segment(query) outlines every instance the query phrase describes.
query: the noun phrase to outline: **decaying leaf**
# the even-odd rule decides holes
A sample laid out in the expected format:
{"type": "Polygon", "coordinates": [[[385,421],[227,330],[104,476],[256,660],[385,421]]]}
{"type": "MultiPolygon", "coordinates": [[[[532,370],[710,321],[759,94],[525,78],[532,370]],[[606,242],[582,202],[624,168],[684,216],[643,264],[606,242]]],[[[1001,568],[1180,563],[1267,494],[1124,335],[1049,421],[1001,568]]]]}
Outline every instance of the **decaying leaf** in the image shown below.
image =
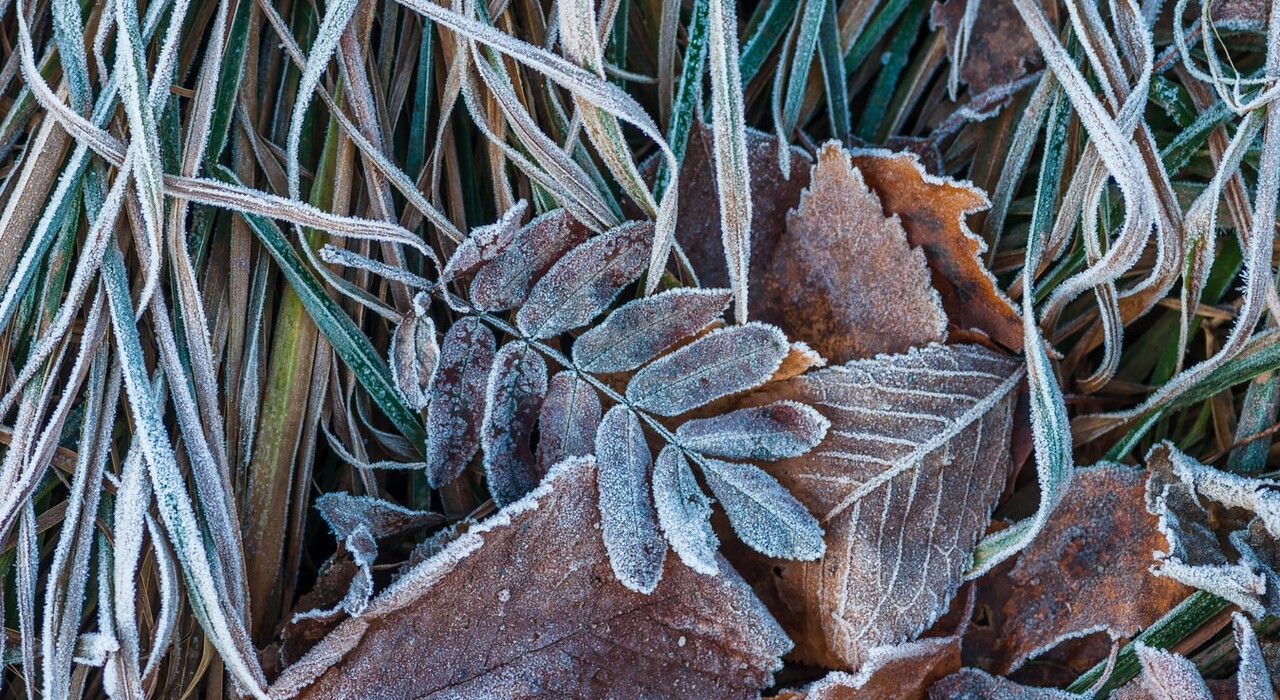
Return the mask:
{"type": "Polygon", "coordinates": [[[500,311],[513,308],[524,302],[534,281],[543,275],[569,250],[586,241],[589,231],[579,222],[564,211],[558,209],[538,217],[518,232],[509,246],[489,263],[478,269],[471,282],[470,294],[472,302],[480,309],[500,311]]]}
{"type": "Polygon", "coordinates": [[[627,387],[626,397],[634,406],[665,416],[675,416],[729,395],[757,387],[767,381],[780,366],[789,349],[786,336],[775,327],[759,323],[748,324],[718,329],[655,361],[637,372],[627,387]]]}
{"type": "Polygon", "coordinates": [[[497,351],[488,380],[481,431],[481,441],[484,451],[484,464],[491,494],[499,506],[514,502],[537,485],[541,475],[537,472],[532,443],[535,427],[547,389],[547,368],[542,356],[525,342],[518,341],[505,345],[497,351]]]}
{"type": "Polygon", "coordinates": [[[471,276],[482,266],[495,259],[509,248],[515,239],[520,228],[520,222],[528,208],[528,203],[524,200],[519,200],[495,223],[475,228],[467,238],[461,242],[447,262],[441,274],[441,282],[447,282],[471,276]]]}
{"type": "Polygon", "coordinates": [[[784,691],[772,700],[880,700],[884,698],[894,698],[898,700],[922,700],[936,681],[960,669],[960,638],[955,636],[922,639],[890,647],[882,647],[871,650],[862,668],[855,674],[833,670],[823,678],[798,691],[784,691]]]}
{"type": "Polygon", "coordinates": [[[1153,447],[1146,457],[1150,478],[1147,485],[1147,510],[1159,517],[1160,527],[1169,542],[1168,551],[1157,552],[1158,573],[1212,593],[1230,601],[1255,616],[1280,613],[1280,540],[1280,484],[1269,480],[1253,479],[1206,467],[1178,450],[1166,441],[1153,447]]]}
{"type": "Polygon", "coordinates": [[[1023,686],[1004,678],[991,675],[979,669],[965,668],[941,680],[931,688],[929,694],[930,700],[1082,700],[1086,697],[1051,688],[1040,688],[1023,686]]]}
{"type": "Polygon", "coordinates": [[[812,405],[832,423],[827,439],[809,455],[766,465],[768,470],[818,517],[827,533],[827,555],[815,563],[770,561],[744,555],[739,566],[797,643],[796,658],[836,668],[860,668],[871,648],[896,644],[915,637],[945,612],[969,565],[973,548],[987,527],[991,511],[1008,475],[1011,415],[1022,368],[1015,361],[979,346],[931,346],[905,354],[861,360],[807,374],[761,391],[760,403],[784,397],[812,405]]]}
{"type": "Polygon", "coordinates": [[[764,294],[759,317],[783,328],[790,337],[805,341],[833,363],[840,363],[884,353],[894,353],[946,339],[947,320],[937,293],[932,287],[923,253],[909,245],[898,217],[886,216],[875,193],[869,190],[860,172],[852,166],[848,152],[832,141],[822,148],[810,175],[810,187],[802,194],[798,205],[787,217],[787,229],[772,252],[772,261],[763,280],[764,294]]]}
{"type": "Polygon", "coordinates": [[[638,278],[646,263],[653,236],[653,225],[646,222],[629,222],[589,240],[561,257],[535,285],[516,317],[518,328],[532,338],[547,338],[586,324],[604,311],[624,287],[638,278]]]}
{"type": "Polygon", "coordinates": [[[426,455],[428,477],[432,486],[437,488],[457,477],[480,447],[480,421],[484,415],[489,373],[494,360],[496,341],[492,332],[479,319],[468,317],[456,321],[445,335],[441,348],[440,363],[431,387],[428,413],[426,455]]]}
{"type": "Polygon", "coordinates": [[[571,371],[561,371],[551,379],[539,415],[539,439],[537,453],[538,470],[542,475],[553,465],[569,457],[590,455],[594,453],[594,440],[602,413],[601,402],[594,388],[571,371]]]}
{"type": "Polygon", "coordinates": [[[970,638],[992,662],[984,667],[1001,674],[1011,673],[1027,660],[1065,640],[1104,630],[1113,639],[1128,638],[1147,627],[1191,593],[1191,589],[1174,580],[1152,574],[1153,554],[1168,547],[1156,518],[1144,511],[1145,474],[1140,470],[1116,464],[1105,464],[1076,470],[1072,487],[1043,530],[1006,570],[1004,566],[977,580],[980,604],[989,607],[991,623],[981,636],[970,638]]]}
{"type": "Polygon", "coordinates": [[[944,0],[934,3],[930,17],[931,29],[944,29],[949,57],[954,61],[959,61],[959,78],[969,86],[971,94],[975,95],[1013,83],[1028,74],[1033,65],[1041,62],[1039,49],[1033,37],[1010,0],[944,0]],[[967,6],[980,2],[976,20],[968,32],[963,26],[967,6]],[[966,44],[961,52],[958,43],[966,44]]]}
{"type": "Polygon", "coordinates": [[[981,190],[966,182],[928,175],[914,153],[896,153],[875,149],[853,151],[852,163],[861,173],[866,183],[879,198],[885,214],[899,216],[909,244],[922,250],[931,269],[933,284],[941,296],[943,308],[951,324],[961,329],[978,329],[1009,350],[1022,350],[1022,320],[981,259],[986,245],[967,227],[966,216],[989,207],[988,198],[981,190]]]}
{"type": "Polygon", "coordinates": [[[1164,650],[1137,643],[1136,648],[1137,656],[1141,665],[1141,676],[1115,693],[1116,700],[1213,700],[1213,696],[1194,664],[1184,657],[1164,650]]]}
{"type": "Polygon", "coordinates": [[[675,289],[625,304],[578,338],[573,345],[573,358],[581,369],[597,373],[630,371],[640,366],[679,341],[696,333],[721,316],[731,298],[729,290],[711,289],[675,289]]]}
{"type": "Polygon", "coordinates": [[[363,615],[346,621],[281,676],[270,690],[272,698],[338,699],[367,697],[373,687],[381,698],[645,698],[650,697],[753,698],[770,683],[789,644],[781,629],[754,597],[749,587],[720,559],[718,576],[702,576],[669,558],[660,587],[649,597],[625,589],[614,576],[598,533],[598,509],[585,494],[596,491],[595,464],[589,459],[570,459],[554,467],[540,488],[459,536],[437,554],[407,573],[372,602],[363,615]]]}
{"type": "Polygon", "coordinates": [[[413,409],[421,411],[430,402],[428,391],[438,363],[440,350],[436,336],[436,326],[429,315],[430,299],[424,293],[415,297],[412,307],[397,326],[392,336],[389,363],[393,379],[402,395],[413,409]]]}
{"type": "Polygon", "coordinates": [[[1268,19],[1269,3],[1253,0],[1215,0],[1210,7],[1210,13],[1215,29],[1230,31],[1263,31],[1266,27],[1268,19]]]}
{"type": "Polygon", "coordinates": [[[648,594],[655,589],[661,576],[666,553],[666,542],[659,530],[651,492],[647,483],[648,474],[652,467],[652,459],[639,418],[625,406],[619,405],[610,409],[604,416],[597,431],[595,452],[599,468],[598,478],[601,531],[615,573],[623,585],[632,590],[648,594]]]}

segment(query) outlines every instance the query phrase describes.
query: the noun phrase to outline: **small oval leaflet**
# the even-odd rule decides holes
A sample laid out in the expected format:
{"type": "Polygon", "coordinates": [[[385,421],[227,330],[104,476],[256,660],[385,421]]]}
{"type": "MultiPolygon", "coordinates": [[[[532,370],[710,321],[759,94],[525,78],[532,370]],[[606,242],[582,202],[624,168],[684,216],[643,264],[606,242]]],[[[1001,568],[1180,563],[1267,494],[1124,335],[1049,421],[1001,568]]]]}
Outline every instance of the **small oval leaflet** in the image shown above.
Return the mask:
{"type": "Polygon", "coordinates": [[[471,299],[478,309],[494,311],[508,310],[517,306],[525,300],[535,279],[541,276],[570,249],[586,241],[589,232],[585,227],[571,218],[564,210],[558,209],[538,217],[518,232],[512,245],[475,273],[470,288],[471,299]]]}
{"type": "Polygon", "coordinates": [[[593,455],[595,449],[594,440],[602,416],[602,407],[596,390],[571,371],[561,371],[551,379],[539,416],[539,439],[537,451],[537,467],[540,474],[544,474],[553,465],[569,457],[593,455]]]}
{"type": "Polygon", "coordinates": [[[394,331],[390,346],[390,365],[393,381],[412,409],[419,411],[425,408],[429,400],[428,390],[437,367],[440,349],[436,339],[436,327],[429,313],[431,298],[420,292],[414,299],[413,306],[394,331]]]}
{"type": "Polygon", "coordinates": [[[824,533],[817,520],[775,478],[753,465],[704,458],[702,466],[709,486],[722,505],[735,532],[745,544],[767,556],[807,561],[819,558],[825,552],[824,533]]]}
{"type": "Polygon", "coordinates": [[[484,452],[484,465],[489,488],[495,503],[501,507],[514,502],[537,486],[539,480],[531,444],[535,424],[547,387],[547,372],[545,362],[539,353],[522,340],[504,345],[497,353],[488,380],[484,417],[481,429],[481,439],[484,452]]]}
{"type": "Polygon", "coordinates": [[[722,397],[756,387],[768,380],[781,364],[790,349],[785,335],[774,326],[755,322],[716,330],[641,369],[627,386],[626,397],[636,407],[665,416],[674,416],[704,405],[722,397]]]}
{"type": "Polygon", "coordinates": [[[678,428],[677,435],[684,446],[707,454],[725,458],[769,461],[800,456],[819,444],[826,435],[830,422],[813,408],[795,401],[779,401],[763,406],[741,409],[709,418],[689,420],[678,428]]]}
{"type": "Polygon", "coordinates": [[[701,330],[718,317],[727,307],[732,295],[728,290],[687,288],[671,290],[646,298],[627,303],[611,313],[600,323],[587,331],[574,342],[573,359],[580,368],[593,373],[621,372],[634,370],[680,340],[701,330]]]}
{"type": "Polygon", "coordinates": [[[512,246],[519,229],[519,223],[528,207],[526,200],[519,200],[496,222],[473,229],[469,237],[461,243],[447,262],[441,275],[441,284],[471,275],[512,246]]]}
{"type": "Polygon", "coordinates": [[[699,573],[714,575],[719,571],[715,556],[719,542],[710,525],[711,501],[701,490],[685,457],[677,447],[669,445],[661,449],[655,465],[653,476],[653,492],[658,521],[666,538],[683,563],[699,573]]]}
{"type": "Polygon", "coordinates": [[[598,465],[599,506],[603,539],[613,570],[623,585],[632,590],[647,594],[655,589],[661,577],[667,544],[658,529],[656,515],[647,482],[652,459],[640,421],[634,412],[624,405],[616,405],[608,411],[601,422],[596,437],[596,457],[598,465]]]}
{"type": "Polygon", "coordinates": [[[440,363],[431,386],[427,425],[426,460],[429,483],[435,489],[455,479],[479,448],[479,423],[484,412],[489,371],[493,362],[496,343],[493,333],[475,317],[458,319],[445,335],[441,348],[440,363]]]}
{"type": "Polygon", "coordinates": [[[646,222],[628,222],[596,237],[568,252],[534,286],[526,302],[517,314],[516,321],[520,331],[532,338],[547,338],[588,323],[607,308],[622,289],[638,278],[646,262],[653,234],[653,224],[646,222]]]}

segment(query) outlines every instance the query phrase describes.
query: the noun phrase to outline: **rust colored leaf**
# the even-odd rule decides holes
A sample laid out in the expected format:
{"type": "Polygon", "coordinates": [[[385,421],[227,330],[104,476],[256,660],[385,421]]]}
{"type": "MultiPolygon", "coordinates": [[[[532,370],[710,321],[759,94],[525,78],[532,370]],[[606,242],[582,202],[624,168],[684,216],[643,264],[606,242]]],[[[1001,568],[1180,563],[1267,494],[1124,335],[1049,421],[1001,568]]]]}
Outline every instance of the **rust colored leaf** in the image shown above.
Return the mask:
{"type": "Polygon", "coordinates": [[[885,214],[899,216],[910,245],[922,249],[932,273],[933,286],[940,292],[943,307],[950,322],[960,329],[979,329],[1007,349],[1022,350],[1022,320],[981,260],[985,244],[967,227],[966,216],[989,206],[986,194],[969,183],[928,175],[914,154],[874,150],[855,150],[852,159],[867,184],[879,198],[885,214]]]}
{"type": "Polygon", "coordinates": [[[934,682],[960,669],[960,642],[958,636],[923,639],[892,647],[882,647],[871,651],[862,669],[855,674],[837,670],[799,691],[787,691],[779,694],[772,700],[881,700],[885,698],[900,700],[922,700],[934,682]]]}
{"type": "Polygon", "coordinates": [[[463,698],[613,698],[621,700],[657,697],[715,698],[755,698],[781,664],[779,656],[790,647],[785,635],[737,574],[720,559],[717,576],[703,576],[669,558],[659,589],[647,597],[624,588],[613,575],[599,533],[598,510],[588,494],[597,490],[594,463],[588,459],[570,459],[553,468],[543,485],[520,501],[464,533],[375,598],[362,616],[347,620],[279,678],[269,691],[274,699],[336,700],[368,697],[372,687],[383,700],[463,698]]]}
{"type": "Polygon", "coordinates": [[[588,323],[606,309],[622,289],[636,280],[647,262],[653,235],[653,224],[646,222],[628,222],[602,234],[575,248],[560,258],[542,278],[535,283],[527,301],[516,316],[517,325],[522,332],[533,338],[547,338],[588,323]]]}
{"type": "Polygon", "coordinates": [[[581,368],[592,373],[622,372],[633,370],[681,340],[698,332],[720,316],[728,305],[731,295],[728,290],[687,288],[671,290],[623,305],[577,339],[573,347],[574,362],[581,368]]]}
{"type": "Polygon", "coordinates": [[[1059,642],[1102,631],[1114,639],[1128,638],[1152,624],[1192,592],[1190,588],[1173,580],[1150,573],[1154,552],[1168,548],[1157,518],[1144,511],[1145,472],[1114,463],[1076,470],[1071,489],[1038,537],[1017,557],[1011,569],[999,568],[977,581],[980,602],[991,609],[992,624],[983,635],[969,637],[991,661],[985,668],[1004,675],[1022,666],[1026,660],[1056,646],[1059,642]]]}
{"type": "Polygon", "coordinates": [[[428,391],[438,363],[440,350],[436,337],[436,326],[429,315],[430,299],[426,294],[418,294],[414,299],[412,307],[396,327],[391,340],[389,365],[396,386],[412,408],[419,411],[426,407],[429,401],[428,391]]]}
{"type": "Polygon", "coordinates": [[[810,406],[790,401],[780,401],[768,405],[741,409],[709,418],[691,420],[681,425],[676,433],[682,445],[713,456],[753,460],[775,460],[800,456],[816,446],[826,435],[830,422],[810,406]]]}
{"type": "Polygon", "coordinates": [[[675,416],[729,395],[756,387],[768,380],[780,366],[789,349],[785,335],[776,327],[759,323],[749,323],[744,325],[717,329],[657,360],[637,372],[625,390],[627,399],[639,408],[665,416],[675,416]]]}
{"type": "Polygon", "coordinates": [[[484,414],[489,372],[493,362],[496,343],[493,333],[476,318],[461,318],[451,326],[442,343],[440,363],[430,390],[427,426],[426,458],[428,479],[434,489],[455,479],[480,447],[479,425],[484,414]]]}
{"type": "Polygon", "coordinates": [[[798,376],[812,369],[818,369],[827,365],[827,360],[805,343],[797,341],[792,343],[788,353],[779,368],[769,380],[771,382],[780,381],[798,376]]]}
{"type": "MultiPolygon", "coordinates": [[[[722,240],[718,191],[714,169],[714,138],[711,128],[697,121],[691,130],[679,178],[679,222],[677,240],[687,255],[703,287],[729,287],[729,277],[722,240]]],[[[791,148],[789,178],[779,171],[778,140],[773,136],[751,129],[746,129],[746,141],[751,190],[753,194],[749,272],[749,280],[761,280],[769,267],[771,252],[775,250],[785,229],[787,212],[800,200],[800,194],[809,183],[810,156],[799,148],[791,148]]],[[[752,316],[758,314],[765,294],[763,287],[755,283],[749,290],[749,308],[752,316]]]]}
{"type": "Polygon", "coordinates": [[[547,371],[545,362],[539,353],[522,340],[504,345],[496,354],[488,380],[481,434],[485,470],[491,494],[499,507],[514,502],[537,485],[539,479],[532,447],[533,433],[547,387],[547,371]]]}
{"type": "Polygon", "coordinates": [[[597,391],[571,371],[561,371],[551,379],[539,414],[539,438],[537,452],[538,473],[543,476],[551,466],[568,457],[586,456],[594,453],[595,434],[602,416],[602,408],[597,391]]]}
{"type": "MultiPolygon", "coordinates": [[[[975,95],[1013,83],[1029,74],[1035,65],[1041,63],[1040,50],[1011,0],[981,0],[977,21],[973,24],[959,73],[960,79],[969,85],[971,94],[975,95]]],[[[956,41],[961,34],[966,5],[979,0],[947,0],[933,4],[930,23],[931,29],[944,29],[949,56],[956,57],[956,41]]]]}
{"type": "Polygon", "coordinates": [[[1005,678],[993,676],[979,669],[965,668],[941,680],[930,689],[929,696],[931,700],[1084,700],[1085,696],[1077,695],[1053,688],[1040,688],[1023,686],[1005,678]]]}
{"type": "Polygon", "coordinates": [[[655,589],[662,574],[667,545],[659,530],[651,492],[648,486],[648,475],[652,466],[652,458],[639,417],[625,405],[616,405],[604,415],[596,434],[596,458],[598,462],[599,504],[602,536],[613,570],[621,583],[629,589],[647,594],[655,589]]]}
{"type": "Polygon", "coordinates": [[[816,408],[833,424],[825,441],[808,455],[765,465],[818,518],[827,533],[827,555],[813,564],[768,560],[744,555],[739,566],[797,641],[797,660],[839,668],[860,668],[870,649],[914,639],[948,609],[1010,469],[1009,443],[1012,409],[1023,370],[1015,361],[979,346],[932,346],[906,354],[856,361],[769,386],[757,397],[761,403],[781,398],[800,401],[816,408]]]}
{"type": "Polygon", "coordinates": [[[884,353],[897,353],[946,338],[947,319],[936,291],[932,288],[923,253],[909,244],[898,217],[886,216],[875,193],[869,190],[860,172],[852,166],[848,152],[832,141],[822,148],[811,171],[811,184],[787,219],[786,230],[773,250],[772,261],[763,279],[764,295],[759,318],[783,327],[790,337],[804,341],[833,362],[840,363],[884,353]]]}
{"type": "Polygon", "coordinates": [[[1147,487],[1147,509],[1159,517],[1160,527],[1169,542],[1169,550],[1157,552],[1158,573],[1210,592],[1232,602],[1254,616],[1280,613],[1280,485],[1273,481],[1248,478],[1207,467],[1179,451],[1167,441],[1154,446],[1146,457],[1150,476],[1147,487]]]}
{"type": "Polygon", "coordinates": [[[653,479],[654,499],[658,521],[667,540],[685,565],[703,574],[714,575],[718,569],[716,554],[719,542],[710,525],[711,501],[702,491],[691,470],[688,461],[677,447],[669,445],[662,449],[655,464],[653,479]]]}
{"type": "Polygon", "coordinates": [[[572,218],[561,208],[538,217],[520,230],[509,247],[477,271],[472,280],[470,292],[472,302],[482,310],[499,311],[513,308],[524,302],[534,281],[545,273],[570,249],[585,242],[589,233],[586,227],[572,218]]]}

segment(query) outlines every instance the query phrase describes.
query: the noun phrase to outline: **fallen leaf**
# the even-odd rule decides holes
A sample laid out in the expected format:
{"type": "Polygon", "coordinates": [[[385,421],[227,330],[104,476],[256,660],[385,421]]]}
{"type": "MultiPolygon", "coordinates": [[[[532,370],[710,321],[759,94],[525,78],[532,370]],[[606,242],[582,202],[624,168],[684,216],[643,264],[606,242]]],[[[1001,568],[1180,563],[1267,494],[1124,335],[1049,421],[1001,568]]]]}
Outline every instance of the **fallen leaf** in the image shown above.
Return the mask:
{"type": "Polygon", "coordinates": [[[980,2],[977,21],[973,23],[959,71],[960,80],[969,85],[971,95],[975,95],[1013,83],[1029,74],[1032,66],[1041,62],[1041,52],[1011,0],[947,0],[933,4],[930,18],[930,28],[934,30],[942,29],[945,33],[948,55],[957,58],[956,43],[963,32],[963,21],[967,3],[980,2]]]}
{"type": "Polygon", "coordinates": [[[982,667],[1003,675],[1021,667],[1025,661],[1065,641],[1102,631],[1114,639],[1128,638],[1153,623],[1193,591],[1189,587],[1166,577],[1152,575],[1153,553],[1168,547],[1156,518],[1144,510],[1145,474],[1140,470],[1116,464],[1105,464],[1076,470],[1071,489],[1052,515],[1043,531],[1016,559],[1011,567],[1001,567],[977,580],[979,603],[991,610],[991,624],[968,637],[991,661],[982,667]]]}
{"type": "Polygon", "coordinates": [[[1176,449],[1170,442],[1161,442],[1147,454],[1148,472],[1147,509],[1159,517],[1160,527],[1170,544],[1167,551],[1157,552],[1158,573],[1222,597],[1255,616],[1280,613],[1280,540],[1280,484],[1269,480],[1252,479],[1207,467],[1176,449]]]}
{"type": "Polygon", "coordinates": [[[582,497],[596,490],[595,462],[577,457],[554,466],[541,487],[455,539],[433,557],[414,568],[371,602],[364,614],[343,623],[296,664],[286,669],[269,691],[273,698],[337,699],[369,697],[371,688],[382,699],[413,698],[755,698],[771,681],[789,644],[781,629],[722,558],[717,576],[703,576],[668,558],[661,584],[649,597],[627,590],[614,576],[597,530],[600,521],[594,499],[582,497]]]}
{"type": "Polygon", "coordinates": [[[1040,688],[1023,686],[1004,678],[991,675],[979,669],[965,668],[941,680],[930,689],[929,697],[933,700],[1083,700],[1086,696],[1077,695],[1053,688],[1040,688]]]}
{"type": "Polygon", "coordinates": [[[861,360],[815,372],[767,387],[753,398],[763,404],[781,398],[811,404],[832,423],[826,440],[806,456],[765,465],[817,517],[827,532],[827,553],[821,561],[806,563],[771,560],[744,554],[734,560],[797,643],[795,659],[834,668],[860,668],[873,647],[896,645],[917,636],[945,612],[962,579],[1008,474],[1011,413],[1022,371],[1018,362],[978,346],[931,346],[904,354],[861,360]]]}
{"type": "Polygon", "coordinates": [[[1214,27],[1219,30],[1228,31],[1237,31],[1260,32],[1265,31],[1268,22],[1269,4],[1258,0],[1215,0],[1210,6],[1210,14],[1214,27]]]}
{"type": "Polygon", "coordinates": [[[426,456],[428,478],[433,488],[437,488],[455,479],[480,447],[480,422],[484,414],[489,372],[494,359],[496,341],[492,332],[476,318],[461,318],[449,328],[442,343],[439,363],[429,393],[426,456]]]}
{"type": "Polygon", "coordinates": [[[1131,682],[1117,691],[1114,696],[1118,700],[1213,700],[1213,696],[1194,664],[1180,655],[1138,643],[1135,647],[1141,670],[1139,678],[1131,682]]]}
{"type": "Polygon", "coordinates": [[[933,287],[940,293],[943,308],[950,322],[959,328],[980,330],[1004,347],[1013,350],[1022,350],[1022,320],[981,259],[986,245],[967,227],[966,216],[989,207],[988,198],[981,190],[966,182],[928,175],[914,153],[896,153],[877,149],[853,151],[852,163],[858,168],[867,184],[879,198],[886,215],[897,215],[900,219],[909,244],[922,250],[932,272],[933,287]]]}
{"type": "Polygon", "coordinates": [[[782,327],[790,337],[805,341],[832,362],[840,363],[884,353],[899,353],[915,347],[945,340],[947,320],[936,291],[932,288],[923,253],[909,245],[898,217],[886,216],[875,193],[869,190],[860,172],[851,163],[849,153],[833,141],[822,148],[810,175],[810,187],[802,193],[798,206],[788,215],[786,231],[772,250],[772,260],[762,281],[764,296],[758,317],[782,327]]]}
{"type": "Polygon", "coordinates": [[[515,501],[536,486],[541,476],[537,468],[533,447],[534,430],[548,385],[546,364],[541,355],[524,341],[518,341],[505,345],[497,351],[488,380],[481,430],[481,442],[484,453],[484,467],[490,490],[496,504],[502,506],[515,501]]]}

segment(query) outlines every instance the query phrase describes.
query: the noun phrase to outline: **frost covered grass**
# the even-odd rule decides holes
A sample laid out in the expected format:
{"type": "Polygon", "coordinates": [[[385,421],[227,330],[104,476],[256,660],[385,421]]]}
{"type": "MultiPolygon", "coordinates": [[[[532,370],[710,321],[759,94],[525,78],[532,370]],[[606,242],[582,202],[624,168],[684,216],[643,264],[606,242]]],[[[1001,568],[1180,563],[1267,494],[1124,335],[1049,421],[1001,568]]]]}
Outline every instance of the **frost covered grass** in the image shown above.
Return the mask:
{"type": "MultiPolygon", "coordinates": [[[[1002,436],[976,511],[912,510],[893,526],[930,544],[938,522],[958,523],[943,575],[916,586],[937,598],[929,620],[886,620],[885,645],[913,639],[945,612],[961,584],[992,572],[1031,545],[1069,493],[1074,468],[1105,460],[1142,464],[1176,447],[1191,482],[1225,480],[1242,494],[1279,469],[1280,341],[1275,261],[1280,158],[1280,30],[1280,4],[1055,0],[594,0],[253,2],[17,0],[0,6],[0,566],[4,697],[263,697],[295,650],[297,612],[323,632],[362,612],[400,569],[477,539],[448,529],[525,501],[557,463],[590,456],[606,567],[629,592],[653,593],[673,559],[706,577],[729,567],[716,553],[751,550],[803,567],[851,540],[908,476],[945,503],[951,451],[987,455],[989,434],[1002,436]],[[852,245],[826,233],[835,221],[878,235],[852,245]],[[821,513],[805,479],[840,486],[821,513]]],[[[1185,676],[1187,661],[1158,650],[1219,635],[1228,602],[1259,616],[1280,610],[1203,585],[1117,653],[1111,685],[1159,667],[1185,676]]],[[[842,570],[850,598],[813,604],[881,611],[896,586],[855,593],[858,571],[842,570]]],[[[832,643],[841,663],[897,657],[862,634],[832,643]]],[[[1057,684],[1083,691],[1105,674],[1102,663],[1057,684]]],[[[1243,659],[1260,643],[1239,615],[1233,633],[1243,659]]],[[[1238,571],[1245,589],[1268,564],[1251,560],[1238,571]]],[[[1198,582],[1221,575],[1170,556],[1198,582]]],[[[805,679],[806,664],[790,664],[779,679],[805,679]]],[[[867,684],[872,668],[844,669],[867,684]]]]}

